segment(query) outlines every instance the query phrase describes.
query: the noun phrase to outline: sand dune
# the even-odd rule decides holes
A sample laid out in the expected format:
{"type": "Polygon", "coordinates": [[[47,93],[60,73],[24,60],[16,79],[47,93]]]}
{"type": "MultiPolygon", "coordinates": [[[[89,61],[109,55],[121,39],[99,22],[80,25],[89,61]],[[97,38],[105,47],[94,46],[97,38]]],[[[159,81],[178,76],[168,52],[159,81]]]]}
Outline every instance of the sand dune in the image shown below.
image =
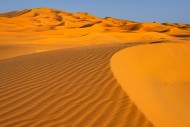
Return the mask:
{"type": "Polygon", "coordinates": [[[189,109],[190,105],[189,100],[190,92],[189,94],[190,72],[190,43],[162,43],[160,44],[155,44],[139,46],[128,48],[115,54],[112,58],[112,62],[111,63],[114,74],[123,88],[137,105],[153,123],[155,126],[162,127],[190,127],[190,111],[189,109]]]}
{"type": "Polygon", "coordinates": [[[128,96],[121,88],[113,76],[110,67],[110,59],[113,54],[123,48],[130,46],[131,44],[119,44],[117,45],[107,45],[76,48],[67,49],[35,54],[12,58],[0,61],[0,107],[0,126],[9,127],[14,126],[19,127],[34,126],[45,127],[49,126],[54,127],[130,127],[153,126],[137,108],[134,103],[130,100],[128,96]]]}
{"type": "MultiPolygon", "coordinates": [[[[188,109],[180,110],[186,101],[180,101],[181,106],[177,107],[173,106],[174,103],[171,100],[175,98],[179,99],[178,94],[171,96],[175,91],[163,92],[167,97],[167,101],[170,102],[169,107],[174,109],[164,111],[164,116],[161,109],[154,109],[154,114],[150,114],[151,104],[143,104],[135,99],[134,96],[143,97],[147,94],[146,101],[150,101],[147,98],[153,99],[156,105],[155,108],[165,103],[158,98],[154,98],[160,91],[153,90],[154,94],[149,93],[148,88],[151,83],[145,83],[146,77],[150,78],[153,72],[158,78],[163,72],[158,71],[151,65],[152,73],[141,76],[136,76],[123,72],[120,76],[116,75],[116,79],[124,74],[129,84],[133,86],[133,80],[143,83],[142,89],[148,90],[148,93],[140,95],[141,91],[137,94],[125,88],[125,82],[120,85],[115,78],[111,70],[110,64],[110,60],[113,55],[120,50],[131,46],[144,44],[167,43],[173,42],[182,43],[190,41],[190,24],[148,22],[145,23],[119,19],[110,17],[100,18],[88,13],[82,12],[72,13],[60,10],[45,8],[34,8],[4,13],[0,14],[0,126],[5,127],[69,127],[147,127],[155,125],[169,125],[176,126],[181,123],[181,125],[190,125],[182,120],[188,120],[189,115],[184,113],[188,109]],[[175,113],[170,117],[170,112],[175,113]],[[176,115],[177,110],[181,113],[176,115]],[[176,118],[175,122],[170,122],[176,118]]],[[[126,51],[130,56],[128,65],[132,62],[134,56],[142,55],[141,50],[151,56],[154,54],[158,56],[170,53],[167,58],[161,57],[179,64],[178,55],[180,57],[182,64],[189,61],[183,61],[189,54],[189,46],[180,44],[176,45],[160,44],[152,46],[141,46],[145,48],[133,48],[140,50],[134,50],[129,47],[131,54],[126,51]],[[180,53],[180,49],[186,51],[186,57],[180,53]],[[159,52],[154,52],[158,49],[162,50],[159,52]],[[165,46],[168,50],[161,49],[165,46]],[[140,52],[139,55],[133,52],[140,52]],[[178,51],[178,46],[181,47],[178,51]]],[[[142,59],[142,63],[136,62],[135,66],[127,66],[126,71],[140,73],[139,71],[145,67],[140,68],[141,65],[145,65],[151,63],[147,56],[142,59]],[[136,68],[138,71],[131,70],[136,68]]],[[[183,80],[183,70],[178,74],[174,66],[171,72],[175,72],[175,79],[183,80]],[[182,75],[181,79],[177,77],[180,73],[182,75]]],[[[181,88],[179,92],[185,99],[185,93],[188,97],[188,91],[183,94],[181,94],[186,87],[189,80],[187,73],[184,88],[181,88]]],[[[124,63],[116,67],[123,67],[125,62],[125,58],[118,57],[120,62],[124,63]]],[[[159,62],[158,57],[151,59],[159,62]]],[[[184,67],[190,67],[188,63],[184,67]]],[[[123,68],[117,70],[125,71],[123,68]]],[[[162,90],[167,90],[164,86],[162,90]]]]}
{"type": "MultiPolygon", "coordinates": [[[[23,52],[16,50],[12,50],[12,54],[5,57],[0,57],[0,59],[9,58],[16,56],[31,53],[35,53],[36,50],[40,50],[45,49],[45,51],[58,49],[63,48],[81,46],[103,44],[108,44],[129,42],[130,43],[137,42],[148,43],[156,41],[170,41],[189,40],[190,34],[190,24],[164,23],[151,22],[143,23],[127,20],[118,19],[110,17],[100,18],[90,14],[84,12],[72,13],[60,10],[45,8],[34,8],[32,9],[28,9],[0,14],[0,46],[1,50],[5,45],[14,45],[21,44],[28,49],[26,50],[22,50],[23,52]],[[32,48],[28,45],[38,45],[39,49],[32,48]],[[55,48],[45,48],[51,46],[55,48]],[[30,52],[27,50],[31,48],[30,52]]],[[[2,50],[1,53],[6,54],[7,52],[6,50],[2,50]]]]}

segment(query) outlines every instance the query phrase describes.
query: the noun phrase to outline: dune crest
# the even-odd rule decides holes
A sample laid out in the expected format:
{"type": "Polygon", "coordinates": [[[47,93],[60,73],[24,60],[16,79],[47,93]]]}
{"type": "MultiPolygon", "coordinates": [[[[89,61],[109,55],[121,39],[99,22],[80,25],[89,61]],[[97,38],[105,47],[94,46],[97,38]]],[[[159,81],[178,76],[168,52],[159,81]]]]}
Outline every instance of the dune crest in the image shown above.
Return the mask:
{"type": "Polygon", "coordinates": [[[160,44],[155,44],[139,46],[128,48],[117,53],[113,56],[111,62],[112,70],[124,90],[128,93],[131,98],[137,105],[140,109],[151,121],[155,126],[162,127],[190,127],[190,109],[189,111],[190,104],[189,100],[190,92],[190,58],[190,43],[162,43],[160,44]]]}

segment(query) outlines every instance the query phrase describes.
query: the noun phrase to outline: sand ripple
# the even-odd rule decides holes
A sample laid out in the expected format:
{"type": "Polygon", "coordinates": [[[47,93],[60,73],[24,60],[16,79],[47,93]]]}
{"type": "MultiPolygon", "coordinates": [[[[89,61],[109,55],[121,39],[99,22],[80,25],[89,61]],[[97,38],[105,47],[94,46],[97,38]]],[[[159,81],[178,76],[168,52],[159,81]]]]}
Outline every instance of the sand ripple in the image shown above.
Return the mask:
{"type": "Polygon", "coordinates": [[[110,57],[116,52],[131,45],[123,44],[118,44],[116,45],[107,45],[90,47],[66,49],[23,56],[10,59],[2,60],[0,62],[0,126],[3,127],[138,127],[145,126],[143,127],[153,126],[137,108],[134,103],[130,100],[128,96],[122,89],[112,74],[110,67],[110,57]]]}

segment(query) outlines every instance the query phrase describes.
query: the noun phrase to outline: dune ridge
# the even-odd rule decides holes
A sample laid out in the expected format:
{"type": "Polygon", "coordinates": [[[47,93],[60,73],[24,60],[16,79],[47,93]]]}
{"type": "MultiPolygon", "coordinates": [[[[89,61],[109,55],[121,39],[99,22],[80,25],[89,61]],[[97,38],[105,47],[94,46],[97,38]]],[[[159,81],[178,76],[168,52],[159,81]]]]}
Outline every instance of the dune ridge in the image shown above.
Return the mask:
{"type": "Polygon", "coordinates": [[[110,57],[116,52],[126,47],[136,45],[134,44],[113,44],[111,45],[105,45],[74,48],[65,49],[23,56],[2,60],[0,60],[0,107],[0,126],[5,127],[35,127],[33,126],[46,127],[90,127],[124,127],[128,126],[133,127],[149,127],[153,126],[138,109],[125,92],[121,88],[112,74],[110,67],[110,57]]]}
{"type": "Polygon", "coordinates": [[[189,99],[190,67],[190,43],[153,43],[155,44],[150,44],[138,46],[127,48],[117,53],[112,57],[111,64],[112,71],[113,71],[115,76],[122,87],[139,108],[155,126],[162,127],[190,127],[190,119],[189,105],[190,107],[189,99]]]}

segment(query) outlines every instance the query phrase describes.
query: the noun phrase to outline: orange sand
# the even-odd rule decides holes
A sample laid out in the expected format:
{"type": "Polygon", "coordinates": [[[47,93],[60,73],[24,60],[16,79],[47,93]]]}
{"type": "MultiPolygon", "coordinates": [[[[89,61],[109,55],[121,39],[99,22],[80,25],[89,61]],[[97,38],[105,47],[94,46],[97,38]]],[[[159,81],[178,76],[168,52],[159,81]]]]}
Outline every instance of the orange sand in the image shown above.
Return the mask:
{"type": "Polygon", "coordinates": [[[175,24],[167,23],[163,24],[157,23],[140,23],[132,21],[126,20],[117,19],[109,17],[105,18],[99,18],[90,14],[82,12],[78,13],[71,13],[63,11],[45,8],[36,8],[32,9],[27,9],[22,11],[18,11],[0,14],[0,49],[2,49],[0,53],[5,55],[0,55],[0,59],[4,59],[27,54],[36,53],[39,51],[46,51],[71,47],[85,46],[94,45],[116,43],[122,43],[126,42],[129,43],[138,42],[145,43],[149,43],[157,41],[174,41],[189,40],[190,34],[190,25],[186,24],[175,24]]]}
{"type": "Polygon", "coordinates": [[[109,63],[112,55],[119,50],[128,46],[123,44],[117,45],[108,45],[66,49],[48,52],[45,52],[8,59],[0,61],[0,107],[0,126],[4,126],[9,127],[14,126],[19,127],[23,126],[26,127],[30,126],[34,127],[60,127],[64,126],[79,127],[126,127],[128,126],[149,127],[153,126],[137,108],[135,104],[131,101],[127,95],[122,89],[115,79],[111,71],[109,63]]]}
{"type": "MultiPolygon", "coordinates": [[[[151,22],[143,23],[127,20],[123,20],[110,17],[100,18],[84,12],[72,13],[46,8],[34,8],[0,14],[0,126],[5,127],[9,127],[13,126],[18,127],[104,127],[151,127],[159,124],[156,118],[167,117],[163,121],[169,125],[181,123],[185,125],[190,125],[181,119],[188,120],[184,114],[186,107],[178,112],[183,113],[179,119],[176,115],[178,106],[173,106],[172,100],[166,115],[160,114],[156,117],[149,117],[149,111],[144,110],[146,109],[153,109],[146,104],[144,109],[129,91],[124,88],[123,92],[122,86],[128,86],[123,83],[120,85],[112,74],[110,63],[111,56],[120,50],[130,46],[147,44],[152,43],[167,43],[174,42],[178,43],[189,42],[190,38],[190,24],[157,23],[151,22]],[[169,124],[174,117],[177,118],[176,122],[169,124]],[[167,116],[172,112],[174,114],[171,118],[167,116]]],[[[170,96],[174,90],[165,93],[167,101],[176,96],[170,96]]],[[[136,79],[141,78],[137,81],[145,83],[143,77],[130,77],[136,79]]],[[[149,48],[154,50],[148,54],[154,53],[158,46],[149,48]]],[[[143,84],[144,90],[150,84],[143,84]]],[[[173,79],[178,80],[178,72],[173,79]]],[[[158,99],[161,106],[165,102],[158,99]]],[[[182,76],[180,80],[189,79],[182,76]]],[[[132,92],[137,96],[141,93],[132,92]]],[[[183,51],[187,46],[181,46],[183,51]]],[[[148,98],[153,98],[152,94],[146,93],[151,96],[148,98]]],[[[179,54],[174,52],[174,56],[179,54]]],[[[176,71],[184,72],[180,69],[176,71]]],[[[186,63],[184,67],[189,66],[186,63]]],[[[158,72],[155,68],[154,72],[158,72]]],[[[154,95],[160,91],[156,91],[154,95]]],[[[159,83],[158,87],[162,86],[159,83]]],[[[185,104],[185,101],[180,102],[185,104]]],[[[121,60],[125,61],[123,57],[121,60]]],[[[186,96],[179,96],[182,98],[186,96]]],[[[158,71],[160,75],[163,75],[158,71]]]]}
{"type": "Polygon", "coordinates": [[[128,48],[117,53],[112,57],[112,61],[111,63],[114,74],[123,88],[129,95],[134,102],[153,123],[155,126],[162,127],[186,127],[190,126],[190,109],[189,111],[190,104],[189,100],[190,94],[190,85],[189,87],[190,79],[190,43],[164,43],[162,44],[155,44],[139,46],[128,48]]]}

